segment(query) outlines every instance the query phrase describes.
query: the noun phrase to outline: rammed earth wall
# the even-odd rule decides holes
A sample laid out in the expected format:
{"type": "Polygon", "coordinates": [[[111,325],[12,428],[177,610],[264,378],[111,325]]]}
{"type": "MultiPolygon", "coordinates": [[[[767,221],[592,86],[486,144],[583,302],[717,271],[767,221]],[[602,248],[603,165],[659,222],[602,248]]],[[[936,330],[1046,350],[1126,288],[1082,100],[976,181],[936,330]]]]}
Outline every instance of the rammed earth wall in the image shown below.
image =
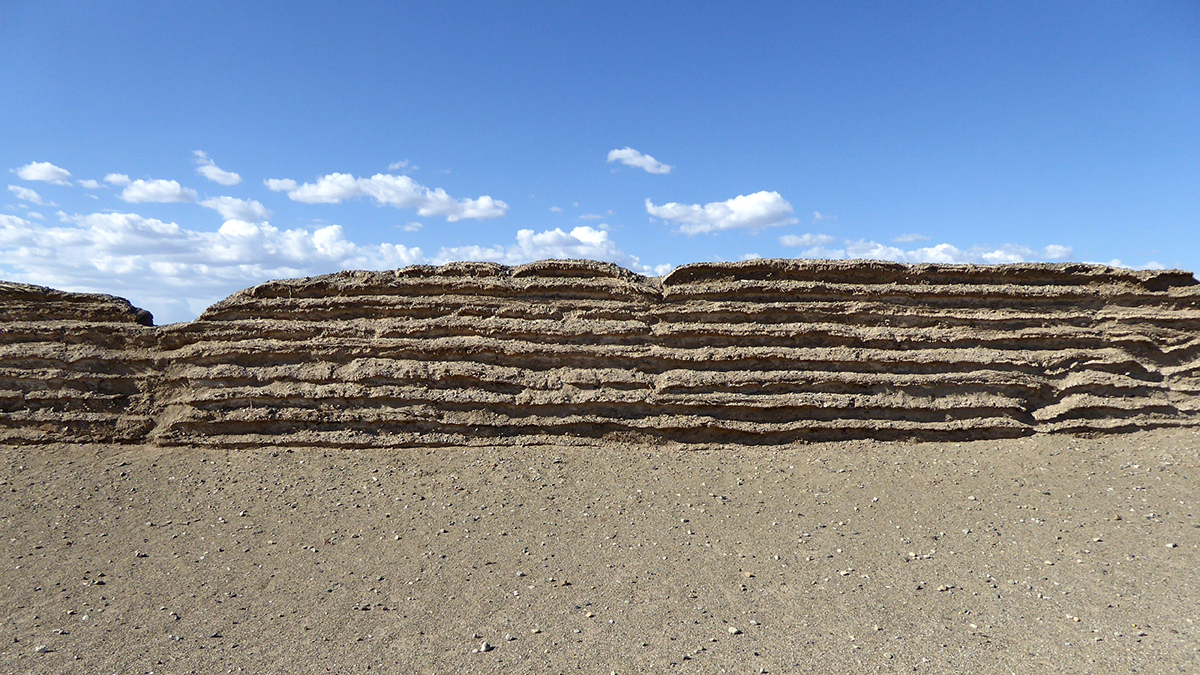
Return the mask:
{"type": "Polygon", "coordinates": [[[209,446],[381,446],[596,442],[765,444],[849,438],[980,439],[1054,432],[1093,433],[1200,424],[1200,286],[1189,272],[1137,271],[1077,264],[982,266],[776,260],[683,266],[663,278],[643,277],[606,263],[550,260],[514,268],[480,263],[412,267],[388,272],[355,272],[271,282],[237,293],[189,323],[153,327],[147,314],[119,298],[0,283],[0,443],[105,442],[209,446]]]}

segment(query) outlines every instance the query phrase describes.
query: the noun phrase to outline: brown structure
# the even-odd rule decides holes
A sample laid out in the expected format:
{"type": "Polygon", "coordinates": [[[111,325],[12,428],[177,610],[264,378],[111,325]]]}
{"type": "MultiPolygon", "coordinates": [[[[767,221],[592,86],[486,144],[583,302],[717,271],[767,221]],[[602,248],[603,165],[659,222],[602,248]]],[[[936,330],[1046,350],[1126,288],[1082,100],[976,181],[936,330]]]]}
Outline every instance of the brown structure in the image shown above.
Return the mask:
{"type": "Polygon", "coordinates": [[[105,442],[201,446],[303,446],[354,447],[596,442],[765,444],[850,438],[984,439],[1048,432],[1092,433],[1200,424],[1200,286],[1189,272],[1136,271],[1080,264],[910,265],[876,262],[762,260],[739,263],[686,265],[659,279],[641,276],[609,264],[584,261],[544,261],[514,268],[482,263],[411,267],[390,272],[354,272],[271,282],[234,294],[189,323],[152,327],[149,315],[118,298],[0,282],[0,443],[105,442]]]}

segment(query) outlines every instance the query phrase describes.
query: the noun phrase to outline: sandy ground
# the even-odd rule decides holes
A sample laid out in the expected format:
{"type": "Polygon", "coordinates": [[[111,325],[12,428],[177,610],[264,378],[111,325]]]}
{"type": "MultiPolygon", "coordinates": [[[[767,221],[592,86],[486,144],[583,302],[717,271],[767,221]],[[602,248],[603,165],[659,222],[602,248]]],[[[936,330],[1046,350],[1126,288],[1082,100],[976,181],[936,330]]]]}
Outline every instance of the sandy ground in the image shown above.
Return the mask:
{"type": "Polygon", "coordinates": [[[964,443],[853,442],[701,451],[653,447],[228,451],[82,446],[0,448],[0,671],[16,673],[392,672],[399,673],[682,673],[925,672],[1036,673],[1199,672],[1200,664],[1200,434],[1191,430],[1167,430],[1089,439],[1056,436],[964,443]]]}

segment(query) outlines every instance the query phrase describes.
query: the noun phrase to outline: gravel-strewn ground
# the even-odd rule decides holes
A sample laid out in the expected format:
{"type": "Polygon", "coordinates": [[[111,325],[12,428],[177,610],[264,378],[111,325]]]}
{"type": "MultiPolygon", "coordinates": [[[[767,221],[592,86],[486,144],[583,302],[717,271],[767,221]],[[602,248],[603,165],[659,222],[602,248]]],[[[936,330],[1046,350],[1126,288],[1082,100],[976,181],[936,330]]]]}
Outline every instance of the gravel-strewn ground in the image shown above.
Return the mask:
{"type": "Polygon", "coordinates": [[[625,673],[963,672],[1158,673],[1200,672],[1200,432],[1165,430],[1089,439],[1056,436],[964,443],[855,442],[699,451],[649,447],[230,451],[82,446],[0,448],[0,671],[19,673],[395,672],[400,673],[546,672],[625,673]]]}

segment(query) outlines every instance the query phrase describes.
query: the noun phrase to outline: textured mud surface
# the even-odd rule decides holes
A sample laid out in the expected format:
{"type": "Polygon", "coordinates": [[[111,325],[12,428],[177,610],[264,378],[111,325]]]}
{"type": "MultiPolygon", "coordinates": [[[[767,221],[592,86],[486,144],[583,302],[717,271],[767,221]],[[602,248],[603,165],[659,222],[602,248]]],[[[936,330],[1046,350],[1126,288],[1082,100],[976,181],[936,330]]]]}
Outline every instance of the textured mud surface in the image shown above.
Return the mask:
{"type": "Polygon", "coordinates": [[[1190,272],[1142,272],[1087,265],[940,266],[861,262],[766,261],[687,265],[662,278],[641,277],[611,265],[578,261],[546,261],[515,268],[471,263],[271,282],[233,295],[190,323],[152,328],[146,315],[119,299],[0,284],[0,443],[115,442],[216,447],[313,446],[353,448],[457,445],[590,444],[600,441],[646,444],[770,444],[854,438],[959,440],[1010,437],[1057,431],[1093,433],[1198,424],[1200,417],[1200,289],[1190,272]]]}

